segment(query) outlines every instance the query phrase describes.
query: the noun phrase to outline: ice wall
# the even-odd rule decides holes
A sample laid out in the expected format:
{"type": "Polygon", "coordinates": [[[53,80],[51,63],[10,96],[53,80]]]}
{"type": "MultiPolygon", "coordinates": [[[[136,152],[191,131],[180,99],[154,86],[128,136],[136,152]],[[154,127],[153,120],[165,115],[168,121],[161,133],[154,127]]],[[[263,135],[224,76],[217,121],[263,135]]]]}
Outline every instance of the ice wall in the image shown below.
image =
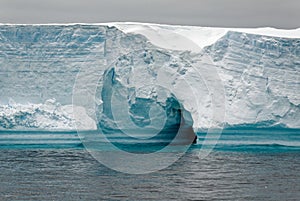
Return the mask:
{"type": "Polygon", "coordinates": [[[214,44],[205,49],[212,57],[217,67],[226,89],[226,122],[228,125],[245,124],[252,124],[263,127],[268,126],[281,125],[293,128],[299,128],[300,124],[300,112],[299,108],[300,104],[300,39],[294,38],[270,37],[266,36],[234,32],[228,32],[225,36],[221,38],[214,44]]]}
{"type": "MultiPolygon", "coordinates": [[[[108,103],[103,90],[104,85],[116,89],[118,93],[124,93],[127,98],[128,110],[135,125],[140,127],[152,125],[149,116],[149,107],[153,102],[168,112],[167,125],[177,124],[181,112],[195,129],[218,126],[222,123],[212,117],[212,104],[210,90],[205,85],[205,72],[212,68],[216,68],[224,86],[225,96],[224,106],[226,110],[224,122],[227,126],[250,125],[263,127],[280,126],[295,128],[300,128],[300,112],[299,108],[300,100],[300,37],[285,38],[284,33],[279,37],[245,33],[235,30],[231,31],[218,29],[193,27],[179,27],[152,25],[150,28],[144,25],[141,32],[138,25],[126,25],[116,24],[123,32],[112,25],[88,25],[78,24],[76,25],[0,25],[0,32],[0,129],[27,129],[33,127],[39,129],[74,129],[73,116],[68,112],[50,114],[45,111],[38,115],[48,114],[44,121],[49,123],[37,123],[31,124],[27,122],[40,122],[32,112],[20,121],[16,121],[23,110],[28,111],[28,105],[48,105],[47,100],[52,99],[63,108],[70,108],[74,94],[74,85],[79,79],[82,86],[76,88],[75,96],[79,107],[84,110],[83,121],[89,122],[84,124],[91,129],[96,125],[108,128],[116,129],[112,119],[106,108],[108,103]],[[159,83],[160,87],[145,88],[144,85],[151,86],[159,83]],[[169,33],[173,31],[172,40],[168,40],[169,33]],[[188,86],[197,94],[189,93],[188,86]],[[13,99],[14,104],[9,104],[9,99],[13,99]],[[114,76],[109,75],[110,70],[114,72],[114,76]],[[176,97],[176,101],[170,101],[172,97],[176,97]],[[62,125],[58,122],[70,121],[62,125]],[[108,81],[114,85],[108,86],[108,81]],[[206,42],[199,43],[207,38],[206,42]],[[88,103],[87,99],[94,100],[88,103]]],[[[154,114],[153,118],[161,118],[154,114]]],[[[156,126],[160,127],[159,122],[156,126]]]]}

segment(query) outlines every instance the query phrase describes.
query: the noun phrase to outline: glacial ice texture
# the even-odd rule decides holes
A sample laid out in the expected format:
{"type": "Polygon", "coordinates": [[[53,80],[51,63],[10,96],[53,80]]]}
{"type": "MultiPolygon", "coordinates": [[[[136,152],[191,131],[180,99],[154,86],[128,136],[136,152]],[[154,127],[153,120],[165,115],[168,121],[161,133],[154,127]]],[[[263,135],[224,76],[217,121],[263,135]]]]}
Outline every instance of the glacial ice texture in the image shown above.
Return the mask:
{"type": "Polygon", "coordinates": [[[292,128],[299,128],[300,124],[300,112],[299,108],[300,104],[300,39],[280,38],[271,37],[241,33],[229,32],[214,44],[206,48],[207,52],[212,56],[226,89],[226,122],[228,125],[247,124],[251,124],[263,127],[270,126],[280,125],[292,128]]]}
{"type": "Polygon", "coordinates": [[[180,27],[164,26],[156,26],[156,32],[146,32],[157,34],[155,43],[152,42],[150,35],[139,33],[125,33],[111,25],[0,25],[0,129],[55,129],[59,130],[74,129],[74,117],[70,108],[80,111],[82,122],[80,129],[94,129],[98,126],[107,129],[127,129],[128,124],[122,124],[122,119],[117,119],[119,127],[116,127],[116,119],[112,118],[111,104],[115,99],[111,100],[111,91],[126,100],[127,108],[122,103],[116,111],[126,109],[130,114],[130,118],[135,124],[131,126],[162,128],[158,119],[163,119],[165,128],[179,123],[181,114],[195,129],[218,127],[224,123],[227,127],[238,126],[250,126],[263,127],[280,126],[292,128],[300,128],[300,38],[289,38],[243,33],[235,31],[217,32],[212,29],[211,34],[220,37],[206,44],[203,50],[192,47],[191,51],[183,45],[193,42],[199,33],[199,38],[202,31],[192,27],[182,27],[182,33],[188,31],[189,43],[174,40],[174,45],[170,45],[168,41],[160,42],[160,34],[180,32],[180,27]],[[215,93],[225,90],[225,98],[222,105],[225,109],[225,118],[220,120],[212,115],[212,88],[206,85],[213,84],[213,80],[208,81],[210,69],[215,69],[222,82],[222,89],[215,87],[215,93]],[[151,113],[150,107],[156,105],[151,113]],[[160,45],[168,42],[167,46],[160,45]]]}

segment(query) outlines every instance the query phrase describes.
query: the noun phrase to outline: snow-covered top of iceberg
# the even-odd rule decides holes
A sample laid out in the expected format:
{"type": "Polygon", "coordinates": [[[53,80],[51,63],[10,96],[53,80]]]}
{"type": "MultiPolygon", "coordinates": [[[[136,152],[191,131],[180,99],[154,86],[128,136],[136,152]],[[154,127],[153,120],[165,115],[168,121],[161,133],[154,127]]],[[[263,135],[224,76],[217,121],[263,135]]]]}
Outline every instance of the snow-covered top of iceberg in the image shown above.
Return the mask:
{"type": "Polygon", "coordinates": [[[261,35],[276,37],[291,38],[300,38],[300,28],[291,30],[286,30],[267,27],[261,28],[226,28],[191,26],[166,25],[158,24],[145,23],[127,22],[118,22],[114,23],[107,23],[104,25],[114,26],[126,33],[131,33],[140,34],[145,36],[154,44],[160,47],[168,49],[186,50],[187,48],[191,48],[188,50],[196,50],[194,44],[188,46],[186,40],[182,42],[183,36],[185,39],[186,38],[197,45],[202,48],[211,45],[230,31],[238,32],[261,35]]]}
{"type": "Polygon", "coordinates": [[[162,48],[178,50],[198,50],[195,44],[201,48],[214,44],[218,40],[230,31],[266,36],[288,38],[300,38],[300,28],[296,29],[279,29],[270,27],[248,28],[203,27],[199,26],[172,25],[151,23],[131,22],[109,22],[107,23],[60,23],[38,24],[18,24],[0,23],[0,25],[13,25],[11,26],[20,25],[24,25],[39,26],[43,25],[52,26],[71,26],[80,24],[81,25],[89,25],[112,26],[116,27],[125,33],[129,33],[140,34],[146,37],[152,43],[162,48]],[[182,41],[183,38],[190,40],[190,46],[186,44],[187,40],[182,41]],[[182,35],[183,37],[177,37],[182,35]]]}

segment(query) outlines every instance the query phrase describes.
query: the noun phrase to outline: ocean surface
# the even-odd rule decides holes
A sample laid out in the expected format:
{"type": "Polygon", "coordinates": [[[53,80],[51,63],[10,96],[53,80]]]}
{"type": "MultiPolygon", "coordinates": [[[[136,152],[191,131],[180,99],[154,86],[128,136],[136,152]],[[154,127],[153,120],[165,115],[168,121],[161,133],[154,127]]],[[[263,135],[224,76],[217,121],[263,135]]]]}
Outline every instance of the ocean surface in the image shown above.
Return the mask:
{"type": "Polygon", "coordinates": [[[256,200],[299,200],[300,194],[300,130],[272,129],[233,129],[224,131],[213,151],[203,159],[199,159],[198,155],[200,150],[205,148],[201,143],[205,136],[199,132],[198,144],[194,145],[176,162],[167,168],[153,173],[141,175],[134,175],[117,172],[106,167],[96,160],[84,149],[74,132],[46,133],[33,132],[0,132],[0,200],[118,200],[256,200]]]}

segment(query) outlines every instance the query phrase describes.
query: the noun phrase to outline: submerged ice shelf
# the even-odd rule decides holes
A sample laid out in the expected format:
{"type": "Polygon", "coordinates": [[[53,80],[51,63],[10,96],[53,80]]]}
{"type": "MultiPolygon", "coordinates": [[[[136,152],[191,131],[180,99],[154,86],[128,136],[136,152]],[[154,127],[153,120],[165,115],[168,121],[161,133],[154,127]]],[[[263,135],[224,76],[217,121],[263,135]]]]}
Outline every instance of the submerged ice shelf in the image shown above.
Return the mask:
{"type": "MultiPolygon", "coordinates": [[[[226,127],[244,126],[259,127],[275,127],[300,128],[300,30],[283,31],[268,28],[260,29],[229,29],[176,26],[134,23],[109,23],[105,24],[34,25],[0,25],[0,130],[73,130],[77,127],[81,130],[92,130],[100,127],[109,130],[139,128],[169,128],[179,123],[181,116],[196,130],[222,126],[223,122],[226,127]],[[224,90],[225,97],[224,101],[225,117],[222,122],[212,116],[212,103],[210,91],[205,80],[209,68],[215,68],[225,89],[216,89],[216,93],[224,90]],[[126,99],[130,118],[135,124],[122,123],[122,118],[114,119],[110,104],[113,102],[111,91],[126,99]],[[76,119],[72,113],[74,105],[83,125],[76,125],[76,119]],[[152,105],[156,105],[151,116],[149,116],[152,105]],[[163,127],[158,120],[166,118],[163,127]],[[191,94],[188,87],[195,93],[191,94]],[[75,83],[81,83],[74,88],[75,83]],[[162,116],[165,111],[166,117],[162,116]]],[[[115,111],[124,111],[124,103],[115,102],[115,111]]]]}

